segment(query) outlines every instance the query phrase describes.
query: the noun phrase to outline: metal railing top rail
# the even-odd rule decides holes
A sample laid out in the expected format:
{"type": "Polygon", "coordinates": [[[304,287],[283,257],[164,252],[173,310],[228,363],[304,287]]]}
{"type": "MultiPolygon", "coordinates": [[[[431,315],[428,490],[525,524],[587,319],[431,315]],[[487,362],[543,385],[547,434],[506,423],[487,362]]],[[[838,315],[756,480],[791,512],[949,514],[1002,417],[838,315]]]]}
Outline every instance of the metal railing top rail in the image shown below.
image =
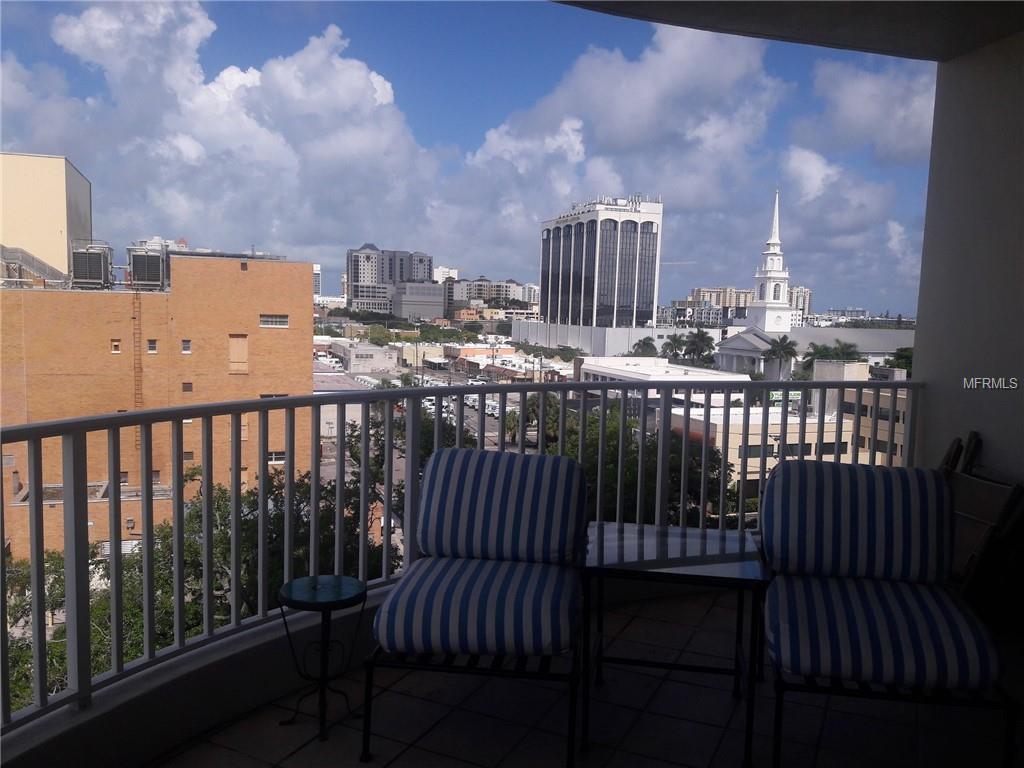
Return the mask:
{"type": "Polygon", "coordinates": [[[919,381],[782,381],[778,380],[744,381],[724,380],[710,377],[705,379],[656,380],[652,381],[621,380],[605,381],[540,382],[353,390],[348,390],[308,395],[293,395],[142,410],[36,422],[0,428],[0,444],[56,437],[78,431],[87,432],[206,417],[337,404],[359,404],[390,400],[487,394],[585,391],[673,389],[686,390],[717,388],[734,393],[783,389],[791,391],[832,389],[869,390],[916,390],[925,386],[919,381]]]}

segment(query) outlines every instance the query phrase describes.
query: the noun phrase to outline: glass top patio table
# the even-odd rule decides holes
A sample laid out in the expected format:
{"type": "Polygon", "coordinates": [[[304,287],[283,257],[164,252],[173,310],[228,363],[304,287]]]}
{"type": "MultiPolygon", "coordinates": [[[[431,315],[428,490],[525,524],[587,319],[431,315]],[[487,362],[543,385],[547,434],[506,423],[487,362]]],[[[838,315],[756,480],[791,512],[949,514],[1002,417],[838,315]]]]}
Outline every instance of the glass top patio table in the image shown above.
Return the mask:
{"type": "Polygon", "coordinates": [[[752,531],[689,528],[674,526],[639,525],[635,523],[591,522],[587,528],[588,544],[585,568],[591,572],[613,572],[620,576],[727,586],[752,586],[765,583],[771,579],[770,571],[761,559],[757,541],[752,531]]]}

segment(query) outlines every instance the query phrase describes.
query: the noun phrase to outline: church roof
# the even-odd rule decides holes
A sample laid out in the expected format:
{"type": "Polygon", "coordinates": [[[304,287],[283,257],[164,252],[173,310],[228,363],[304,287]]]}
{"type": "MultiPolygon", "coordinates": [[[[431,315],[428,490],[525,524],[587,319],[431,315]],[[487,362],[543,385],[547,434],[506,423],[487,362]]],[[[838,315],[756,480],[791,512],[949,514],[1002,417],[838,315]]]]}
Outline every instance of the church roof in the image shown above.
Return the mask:
{"type": "Polygon", "coordinates": [[[770,341],[786,335],[796,343],[798,354],[802,356],[808,351],[811,343],[833,345],[837,340],[856,345],[860,353],[890,353],[901,347],[913,347],[915,330],[906,329],[845,328],[834,326],[825,328],[811,327],[794,328],[786,334],[780,333],[769,333],[756,328],[749,328],[742,332],[729,337],[718,344],[718,349],[726,351],[754,350],[765,351],[770,348],[770,341]]]}

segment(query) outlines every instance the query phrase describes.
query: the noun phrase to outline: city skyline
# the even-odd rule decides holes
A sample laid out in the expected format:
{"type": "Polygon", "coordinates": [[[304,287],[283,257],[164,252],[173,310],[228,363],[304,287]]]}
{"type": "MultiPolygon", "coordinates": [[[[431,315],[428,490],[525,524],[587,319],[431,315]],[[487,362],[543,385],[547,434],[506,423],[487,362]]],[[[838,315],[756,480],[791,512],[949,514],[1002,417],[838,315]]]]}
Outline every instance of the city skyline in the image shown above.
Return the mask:
{"type": "Polygon", "coordinates": [[[307,6],[255,5],[100,6],[20,4],[4,16],[4,149],[67,155],[94,182],[95,235],[117,246],[154,234],[236,251],[256,247],[322,265],[324,286],[338,286],[345,251],[367,241],[430,253],[438,264],[539,283],[536,228],[551,213],[596,195],[662,194],[665,204],[661,305],[699,285],[753,285],[750,265],[763,244],[765,199],[780,187],[786,212],[787,265],[814,290],[820,306],[867,306],[915,315],[935,65],[657,26],[550,4],[322,4],[307,6]],[[420,23],[428,16],[446,30],[437,40],[422,40],[420,23]],[[326,96],[300,121],[297,106],[314,91],[326,96]],[[527,30],[541,53],[536,62],[519,49],[527,30]],[[274,25],[275,35],[250,33],[274,25]],[[607,109],[610,102],[640,109],[607,109]]]}

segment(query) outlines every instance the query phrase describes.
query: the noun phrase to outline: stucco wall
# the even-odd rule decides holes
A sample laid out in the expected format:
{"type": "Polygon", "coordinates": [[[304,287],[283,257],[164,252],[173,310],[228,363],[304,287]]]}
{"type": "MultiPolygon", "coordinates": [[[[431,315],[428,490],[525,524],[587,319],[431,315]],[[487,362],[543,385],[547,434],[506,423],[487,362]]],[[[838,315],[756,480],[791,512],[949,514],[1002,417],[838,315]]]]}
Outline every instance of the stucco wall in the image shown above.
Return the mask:
{"type": "Polygon", "coordinates": [[[985,441],[981,462],[988,473],[1024,481],[1024,334],[1020,327],[1020,309],[1024,293],[1024,34],[1019,34],[938,66],[937,86],[913,376],[926,383],[919,426],[920,462],[934,467],[953,438],[977,429],[985,441]],[[1018,377],[1018,389],[965,389],[964,377],[1018,377]],[[957,311],[968,305],[972,311],[957,311]]]}

